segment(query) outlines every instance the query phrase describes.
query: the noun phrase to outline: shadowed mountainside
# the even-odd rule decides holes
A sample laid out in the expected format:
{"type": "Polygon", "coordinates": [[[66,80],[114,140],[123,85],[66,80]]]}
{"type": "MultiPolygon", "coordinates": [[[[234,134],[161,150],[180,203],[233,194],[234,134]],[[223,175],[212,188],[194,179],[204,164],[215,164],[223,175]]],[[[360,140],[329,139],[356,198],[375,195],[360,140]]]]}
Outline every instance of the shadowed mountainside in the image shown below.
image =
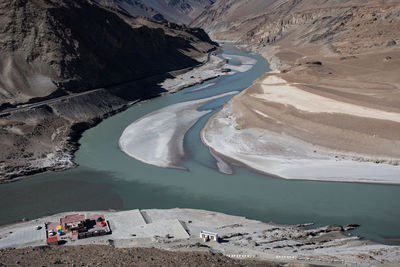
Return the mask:
{"type": "Polygon", "coordinates": [[[115,11],[108,10],[91,1],[83,0],[72,1],[40,0],[1,1],[0,8],[0,142],[2,148],[0,154],[0,180],[39,172],[52,169],[61,169],[73,165],[70,153],[76,149],[76,142],[81,132],[102,119],[126,107],[129,102],[156,96],[163,91],[156,85],[166,77],[167,72],[194,66],[207,59],[207,53],[217,47],[203,30],[170,23],[157,23],[145,18],[137,18],[115,11]]]}
{"type": "Polygon", "coordinates": [[[145,0],[137,0],[133,1],[129,0],[96,0],[98,3],[116,10],[121,10],[132,15],[148,17],[158,21],[164,21],[166,20],[171,22],[188,24],[216,1],[214,0],[145,0]]]}
{"type": "Polygon", "coordinates": [[[198,57],[213,47],[207,35],[200,30],[190,29],[180,26],[168,26],[127,17],[121,17],[87,1],[21,1],[4,1],[0,9],[4,13],[1,17],[0,39],[1,44],[0,75],[0,103],[11,102],[11,103],[22,102],[34,97],[43,97],[57,90],[80,91],[125,82],[150,76],[181,68],[192,66],[198,63],[193,57],[198,57]]]}

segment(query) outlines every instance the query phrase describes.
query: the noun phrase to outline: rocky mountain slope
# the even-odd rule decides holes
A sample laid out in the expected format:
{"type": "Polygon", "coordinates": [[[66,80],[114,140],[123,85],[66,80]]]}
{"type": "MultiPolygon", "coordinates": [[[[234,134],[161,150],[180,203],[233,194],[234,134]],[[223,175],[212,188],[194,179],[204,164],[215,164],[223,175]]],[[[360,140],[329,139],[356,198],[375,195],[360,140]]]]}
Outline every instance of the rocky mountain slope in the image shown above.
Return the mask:
{"type": "MultiPolygon", "coordinates": [[[[136,266],[140,267],[151,266],[169,266],[173,267],[182,266],[201,266],[240,267],[244,266],[255,267],[283,267],[288,265],[270,262],[250,260],[245,261],[236,259],[229,258],[220,254],[209,252],[197,252],[193,251],[181,252],[174,252],[150,248],[116,248],[109,246],[87,245],[85,246],[68,246],[46,247],[19,249],[6,249],[0,251],[2,259],[3,266],[13,266],[17,265],[28,266],[35,266],[40,267],[50,263],[51,265],[66,266],[76,265],[83,266],[91,266],[95,265],[104,266],[136,266]]],[[[290,267],[308,267],[308,265],[302,264],[291,264],[290,267]]]]}
{"type": "Polygon", "coordinates": [[[132,15],[148,17],[158,21],[162,21],[166,20],[172,22],[188,24],[216,1],[214,0],[145,0],[147,1],[141,0],[95,0],[105,6],[120,10],[132,15]]]}
{"type": "Polygon", "coordinates": [[[394,0],[385,1],[377,0],[336,0],[332,1],[312,0],[251,0],[245,1],[221,0],[200,15],[191,25],[202,27],[215,39],[232,40],[255,46],[273,44],[297,33],[296,38],[291,39],[293,45],[321,42],[333,40],[338,43],[342,40],[352,41],[369,38],[381,39],[384,45],[398,36],[394,29],[398,26],[398,1],[394,0]]]}
{"type": "Polygon", "coordinates": [[[162,75],[170,71],[195,66],[207,57],[207,52],[216,48],[204,31],[170,23],[156,23],[144,18],[135,18],[121,13],[108,10],[89,0],[66,1],[46,0],[8,0],[1,2],[0,7],[0,142],[2,148],[0,154],[0,179],[32,173],[53,168],[57,169],[72,165],[69,154],[74,148],[69,140],[74,140],[75,133],[83,130],[102,118],[126,106],[128,102],[157,95],[162,91],[155,86],[162,75]],[[147,86],[143,86],[143,82],[147,82],[147,86]]]}
{"type": "MultiPolygon", "coordinates": [[[[296,156],[303,158],[325,158],[327,154],[332,160],[343,159],[398,165],[400,161],[400,108],[400,74],[400,35],[398,29],[400,25],[400,5],[399,1],[359,0],[328,1],[316,0],[273,0],[265,1],[255,0],[241,1],[221,0],[200,16],[191,24],[204,27],[213,38],[220,40],[232,40],[264,55],[270,62],[274,73],[267,74],[246,91],[233,99],[220,116],[232,115],[236,129],[261,129],[266,133],[288,139],[284,142],[280,143],[272,150],[266,145],[251,144],[260,150],[253,155],[262,157],[268,154],[274,157],[281,156],[289,161],[289,156],[282,152],[295,147],[286,147],[291,142],[309,145],[310,149],[296,156]]],[[[344,178],[344,174],[340,172],[313,173],[287,172],[288,166],[284,168],[278,164],[270,169],[272,173],[293,178],[299,178],[324,176],[344,178]]],[[[247,155],[252,151],[245,151],[247,155]]],[[[241,135],[239,130],[236,134],[241,135]]]]}
{"type": "Polygon", "coordinates": [[[86,1],[80,1],[73,2],[65,1],[5,1],[0,8],[3,13],[0,32],[1,40],[1,78],[0,103],[25,101],[35,97],[43,97],[57,90],[80,91],[125,82],[193,65],[197,63],[191,56],[199,56],[213,46],[207,36],[199,30],[193,30],[178,26],[173,29],[163,25],[126,17],[121,17],[86,1]],[[206,43],[198,50],[194,49],[192,44],[197,41],[206,43]]]}

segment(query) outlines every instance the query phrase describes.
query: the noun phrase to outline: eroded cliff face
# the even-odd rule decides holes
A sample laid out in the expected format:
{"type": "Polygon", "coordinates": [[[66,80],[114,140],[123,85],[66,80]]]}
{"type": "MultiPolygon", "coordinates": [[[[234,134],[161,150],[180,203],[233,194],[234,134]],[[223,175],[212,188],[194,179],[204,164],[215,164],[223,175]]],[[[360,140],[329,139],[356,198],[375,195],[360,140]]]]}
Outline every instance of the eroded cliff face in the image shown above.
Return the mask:
{"type": "Polygon", "coordinates": [[[129,102],[156,96],[163,91],[156,84],[164,79],[167,72],[194,66],[206,59],[209,51],[215,49],[215,45],[203,30],[170,23],[158,23],[145,18],[136,18],[116,10],[109,10],[89,0],[66,1],[52,0],[7,0],[0,3],[0,121],[0,180],[47,170],[62,169],[73,166],[72,153],[76,148],[77,137],[82,131],[99,122],[99,120],[127,107],[129,102]]]}
{"type": "Polygon", "coordinates": [[[398,43],[399,37],[397,29],[400,25],[398,1],[370,1],[356,0],[334,1],[304,0],[295,0],[283,1],[273,0],[263,1],[257,0],[243,1],[221,0],[203,13],[190,25],[202,27],[215,39],[226,40],[231,40],[257,47],[271,45],[279,45],[284,42],[289,42],[293,46],[299,46],[309,44],[329,44],[334,52],[349,53],[358,49],[371,48],[378,46],[384,46],[398,43]]]}
{"type": "Polygon", "coordinates": [[[105,6],[113,8],[113,9],[123,11],[129,14],[139,16],[144,16],[159,21],[169,21],[171,22],[188,24],[192,21],[215,2],[215,0],[165,0],[161,1],[157,0],[138,0],[134,1],[128,0],[95,0],[99,3],[105,6]]]}

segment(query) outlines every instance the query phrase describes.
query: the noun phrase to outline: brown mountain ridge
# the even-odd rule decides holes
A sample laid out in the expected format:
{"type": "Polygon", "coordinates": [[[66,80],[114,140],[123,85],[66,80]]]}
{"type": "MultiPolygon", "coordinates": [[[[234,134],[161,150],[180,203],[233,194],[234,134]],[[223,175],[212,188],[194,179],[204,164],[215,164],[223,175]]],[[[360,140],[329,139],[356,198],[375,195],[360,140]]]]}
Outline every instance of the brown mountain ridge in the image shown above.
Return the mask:
{"type": "Polygon", "coordinates": [[[142,17],[135,17],[113,10],[106,9],[92,1],[82,0],[73,1],[43,0],[7,0],[0,3],[0,138],[1,142],[0,163],[0,180],[51,169],[61,169],[72,165],[70,154],[77,146],[70,144],[76,140],[76,134],[103,118],[127,106],[128,102],[157,95],[163,91],[155,86],[165,73],[197,65],[207,57],[207,52],[215,49],[215,45],[203,30],[170,23],[158,23],[142,17]],[[147,82],[147,86],[136,82],[150,77],[160,77],[147,82]],[[24,108],[27,103],[31,104],[24,108]]]}

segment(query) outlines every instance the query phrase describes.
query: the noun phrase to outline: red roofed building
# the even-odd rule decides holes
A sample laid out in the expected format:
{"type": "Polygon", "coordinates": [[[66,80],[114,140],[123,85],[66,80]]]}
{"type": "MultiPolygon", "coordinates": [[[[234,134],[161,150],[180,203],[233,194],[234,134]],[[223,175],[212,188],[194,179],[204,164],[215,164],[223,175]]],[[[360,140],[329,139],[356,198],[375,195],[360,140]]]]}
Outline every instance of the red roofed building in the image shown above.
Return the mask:
{"type": "Polygon", "coordinates": [[[68,230],[72,231],[73,230],[78,230],[85,227],[85,223],[86,219],[84,215],[76,214],[72,215],[65,216],[65,217],[60,219],[61,225],[63,229],[67,231],[68,230]]]}
{"type": "Polygon", "coordinates": [[[68,240],[74,240],[96,236],[111,234],[111,230],[108,223],[105,219],[104,215],[100,214],[95,214],[86,218],[85,215],[73,214],[60,219],[60,224],[53,222],[45,222],[46,232],[46,240],[47,244],[51,245],[56,244],[60,244],[60,242],[65,242],[68,240]],[[57,227],[60,225],[62,231],[59,232],[57,227]]]}

